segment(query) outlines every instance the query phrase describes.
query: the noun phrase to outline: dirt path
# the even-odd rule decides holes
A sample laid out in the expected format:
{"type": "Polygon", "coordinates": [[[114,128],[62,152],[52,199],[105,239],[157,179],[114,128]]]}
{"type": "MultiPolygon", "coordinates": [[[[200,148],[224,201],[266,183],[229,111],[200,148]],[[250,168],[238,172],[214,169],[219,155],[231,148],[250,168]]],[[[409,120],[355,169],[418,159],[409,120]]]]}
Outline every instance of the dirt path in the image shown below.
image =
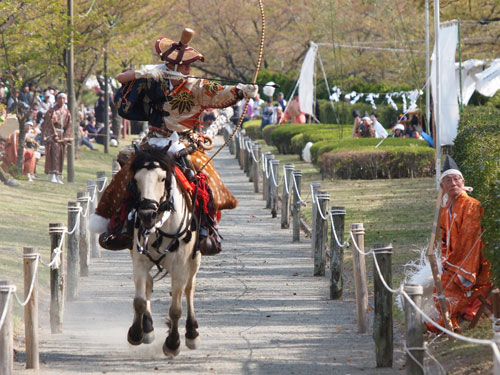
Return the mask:
{"type": "MultiPolygon", "coordinates": [[[[311,257],[309,239],[297,244],[291,244],[291,230],[281,230],[279,219],[272,219],[262,200],[262,195],[253,193],[253,187],[241,171],[232,155],[225,149],[216,160],[216,165],[227,185],[240,201],[237,210],[223,212],[220,232],[224,236],[223,253],[217,256],[203,258],[195,297],[201,340],[199,349],[190,352],[182,341],[180,354],[175,360],[167,360],[161,350],[166,334],[165,320],[169,303],[168,295],[170,281],[166,278],[156,283],[153,304],[156,339],[153,344],[133,347],[126,342],[126,332],[132,320],[132,306],[133,286],[128,252],[103,252],[103,258],[92,260],[90,277],[81,279],[79,302],[66,303],[63,334],[51,335],[49,325],[43,324],[41,331],[41,374],[78,374],[129,373],[152,374],[162,373],[185,374],[400,374],[404,358],[400,352],[396,351],[394,369],[376,369],[373,340],[371,334],[357,334],[355,302],[347,297],[340,301],[329,301],[329,283],[327,277],[312,277],[313,261],[311,257]]],[[[23,352],[14,367],[16,374],[34,374],[23,368],[23,352]]]]}

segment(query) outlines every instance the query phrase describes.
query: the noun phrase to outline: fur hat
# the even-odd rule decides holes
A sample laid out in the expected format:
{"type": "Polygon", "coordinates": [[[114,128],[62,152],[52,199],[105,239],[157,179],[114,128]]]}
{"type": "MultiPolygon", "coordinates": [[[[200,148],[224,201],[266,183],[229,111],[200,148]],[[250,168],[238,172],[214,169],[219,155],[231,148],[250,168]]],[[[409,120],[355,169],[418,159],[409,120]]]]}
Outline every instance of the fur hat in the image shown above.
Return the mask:
{"type": "Polygon", "coordinates": [[[178,64],[190,64],[198,60],[204,62],[204,56],[193,48],[188,46],[188,45],[194,34],[194,30],[185,27],[181,35],[180,41],[176,42],[166,37],[161,37],[156,40],[155,45],[155,49],[160,58],[167,63],[178,64]]]}

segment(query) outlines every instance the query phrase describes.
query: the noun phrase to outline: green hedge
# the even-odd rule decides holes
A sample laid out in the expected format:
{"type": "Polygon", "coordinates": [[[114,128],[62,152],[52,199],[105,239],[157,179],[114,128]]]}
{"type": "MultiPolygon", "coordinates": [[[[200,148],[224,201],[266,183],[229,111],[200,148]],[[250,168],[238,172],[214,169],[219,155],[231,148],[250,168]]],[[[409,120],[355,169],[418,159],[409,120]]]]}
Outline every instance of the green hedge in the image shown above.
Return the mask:
{"type": "Polygon", "coordinates": [[[453,151],[453,156],[461,170],[468,186],[472,186],[475,190],[470,194],[481,202],[484,208],[484,217],[482,221],[484,231],[483,240],[486,245],[485,253],[491,263],[492,269],[492,278],[496,286],[500,288],[500,180],[500,110],[493,107],[467,107],[465,112],[461,119],[453,151]]]}
{"type": "Polygon", "coordinates": [[[246,135],[253,139],[254,140],[260,139],[262,138],[262,134],[260,129],[261,121],[262,120],[251,120],[253,121],[248,121],[243,124],[243,128],[245,131],[246,135]]]}
{"type": "Polygon", "coordinates": [[[346,138],[339,140],[332,140],[328,139],[323,141],[317,142],[311,147],[311,155],[313,163],[318,163],[319,155],[329,152],[333,152],[342,150],[382,150],[392,148],[404,147],[409,149],[416,148],[435,151],[428,146],[426,141],[419,140],[408,138],[397,138],[389,137],[384,140],[377,149],[374,147],[383,140],[382,139],[372,138],[346,138]]]}
{"type": "Polygon", "coordinates": [[[262,137],[268,145],[272,145],[271,138],[272,134],[278,127],[278,125],[272,124],[264,127],[264,128],[262,131],[262,137]]]}
{"type": "Polygon", "coordinates": [[[336,123],[345,124],[353,124],[353,119],[352,114],[353,110],[358,110],[363,117],[366,114],[377,113],[379,122],[388,130],[392,121],[397,119],[398,115],[402,113],[395,110],[392,106],[386,105],[378,105],[376,110],[373,109],[370,104],[363,101],[361,101],[353,105],[346,103],[334,103],[335,111],[336,113],[333,112],[329,100],[318,100],[319,104],[319,119],[321,123],[338,124],[336,123]]]}
{"type": "Polygon", "coordinates": [[[434,172],[434,149],[417,147],[393,147],[384,149],[343,150],[336,152],[329,152],[321,155],[319,165],[320,171],[323,178],[359,179],[396,178],[421,177],[433,176],[434,172]]]}
{"type": "MultiPolygon", "coordinates": [[[[271,144],[278,148],[279,152],[283,154],[297,153],[292,147],[292,139],[296,136],[301,134],[305,137],[314,134],[321,134],[324,136],[328,135],[328,137],[339,138],[340,127],[339,125],[325,124],[284,124],[277,127],[270,136],[271,144]]],[[[298,153],[300,153],[301,148],[298,153]]]]}

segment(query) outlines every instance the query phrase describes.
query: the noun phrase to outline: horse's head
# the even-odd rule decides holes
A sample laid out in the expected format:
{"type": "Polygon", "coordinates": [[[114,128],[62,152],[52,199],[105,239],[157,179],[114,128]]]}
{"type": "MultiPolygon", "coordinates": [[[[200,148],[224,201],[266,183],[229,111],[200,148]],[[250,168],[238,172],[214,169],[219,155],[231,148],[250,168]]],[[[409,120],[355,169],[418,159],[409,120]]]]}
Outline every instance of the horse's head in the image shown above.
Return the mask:
{"type": "Polygon", "coordinates": [[[170,188],[172,179],[173,161],[167,152],[167,148],[149,147],[141,150],[136,149],[135,158],[132,164],[132,169],[139,194],[140,199],[137,212],[142,225],[144,229],[150,229],[154,226],[159,215],[167,210],[171,209],[170,198],[170,188]]]}

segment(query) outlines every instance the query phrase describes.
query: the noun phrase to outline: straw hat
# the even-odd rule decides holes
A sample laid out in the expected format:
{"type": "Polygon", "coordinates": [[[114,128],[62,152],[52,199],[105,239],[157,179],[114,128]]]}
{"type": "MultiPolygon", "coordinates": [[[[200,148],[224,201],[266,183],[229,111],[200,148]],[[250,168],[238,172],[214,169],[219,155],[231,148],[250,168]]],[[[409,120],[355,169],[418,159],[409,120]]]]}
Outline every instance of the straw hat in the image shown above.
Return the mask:
{"type": "Polygon", "coordinates": [[[155,50],[164,62],[175,64],[190,64],[198,60],[204,62],[204,56],[193,48],[188,46],[188,44],[194,35],[194,31],[189,28],[185,28],[182,32],[179,43],[165,37],[158,38],[155,43],[155,50]]]}

